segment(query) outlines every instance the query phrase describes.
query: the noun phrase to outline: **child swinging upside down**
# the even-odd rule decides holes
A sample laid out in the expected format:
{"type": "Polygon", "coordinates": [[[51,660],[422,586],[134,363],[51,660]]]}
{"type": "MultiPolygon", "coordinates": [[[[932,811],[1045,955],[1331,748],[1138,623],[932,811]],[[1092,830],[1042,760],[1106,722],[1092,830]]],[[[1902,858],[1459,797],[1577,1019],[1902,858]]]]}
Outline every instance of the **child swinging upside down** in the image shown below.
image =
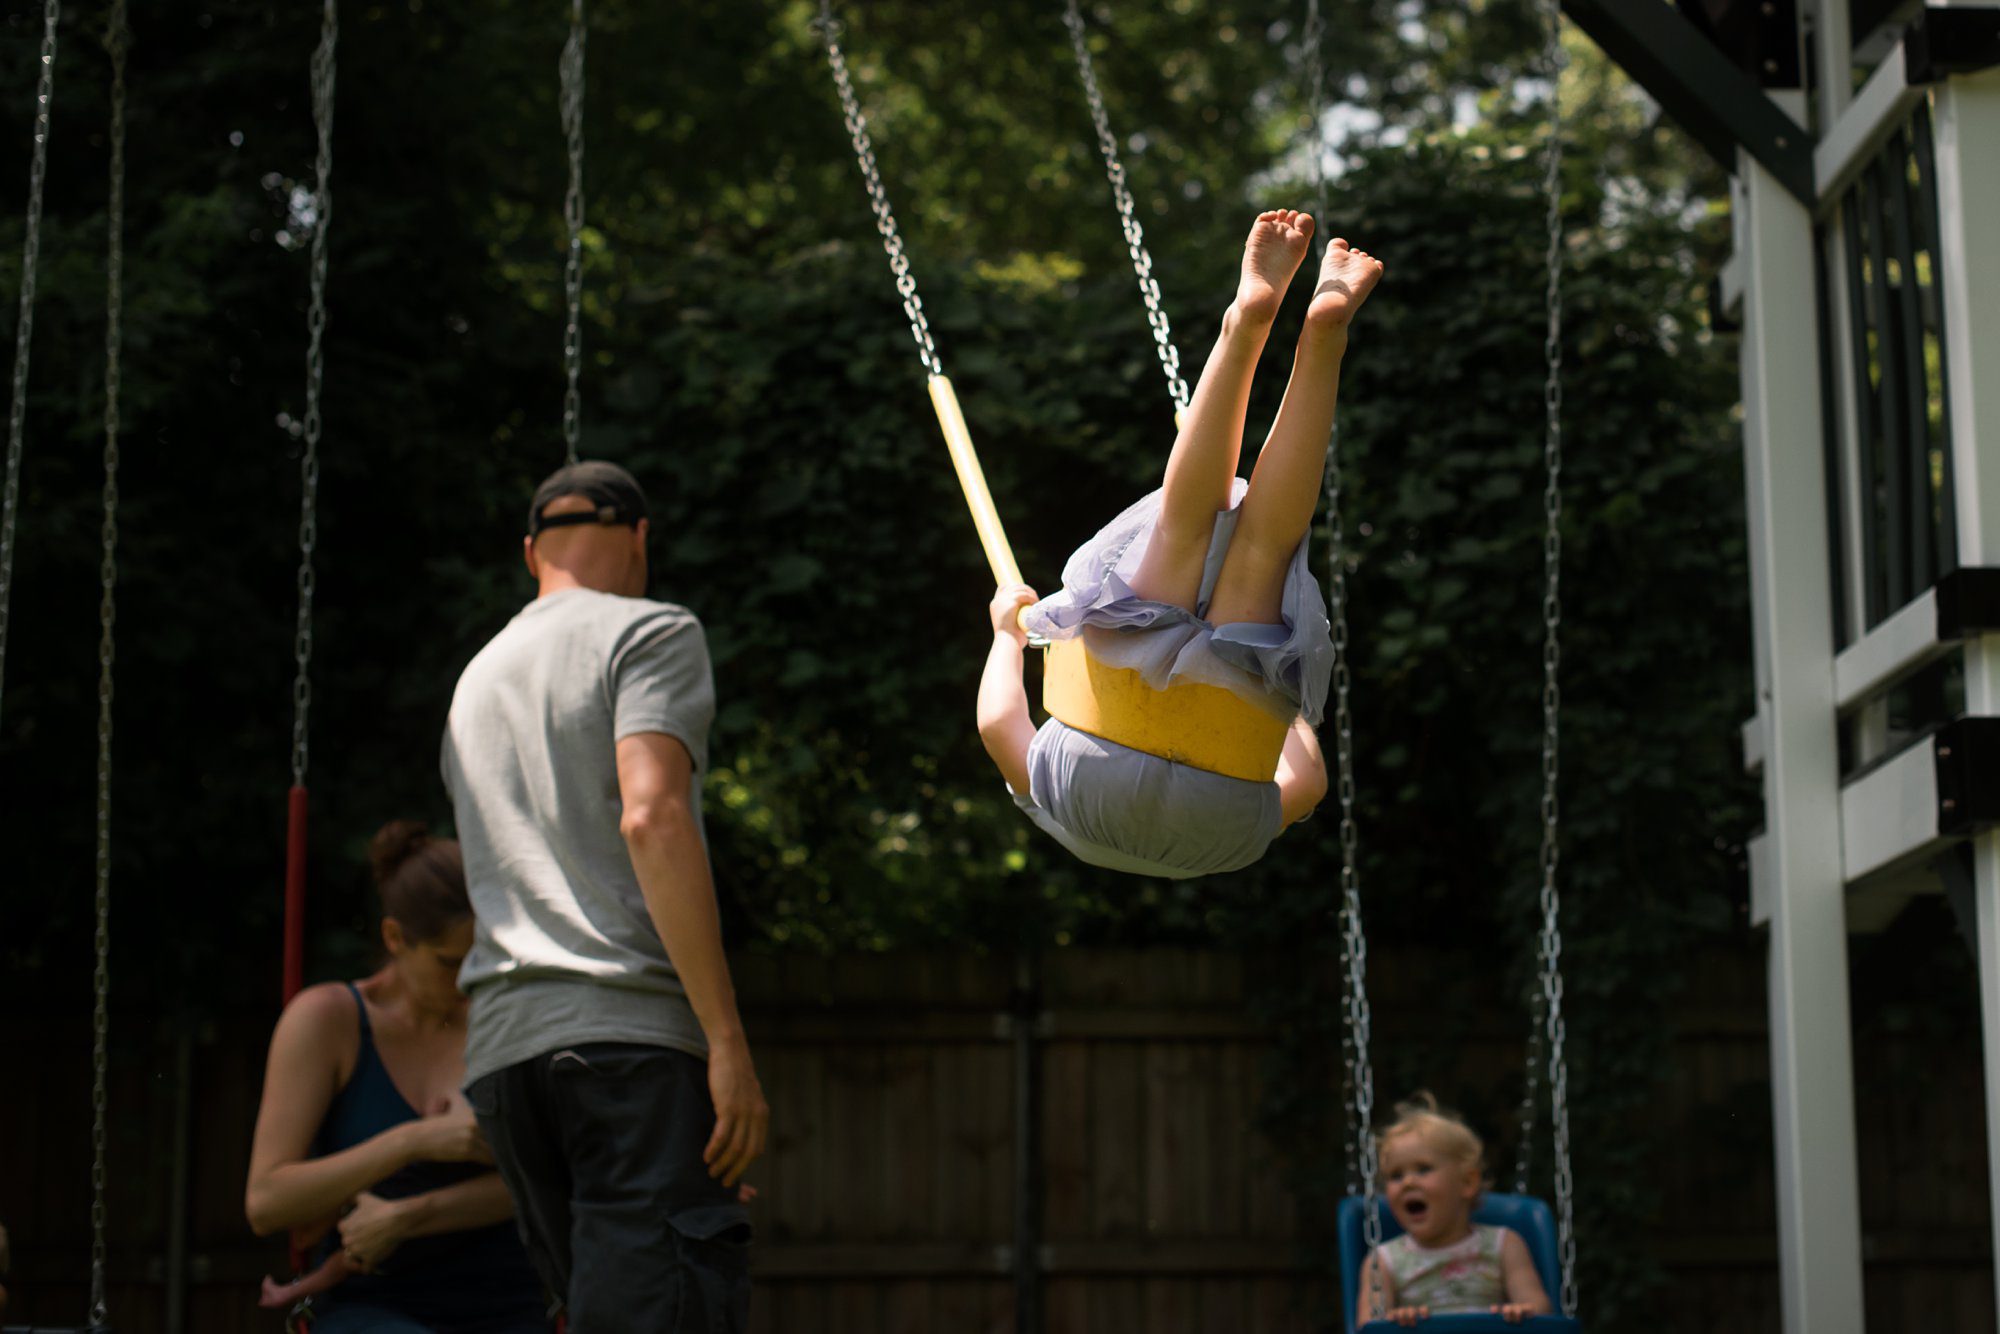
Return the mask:
{"type": "Polygon", "coordinates": [[[1512,1323],[1553,1310],[1524,1239],[1509,1227],[1475,1224],[1471,1217],[1481,1195],[1484,1171],[1483,1146],[1478,1136],[1458,1117],[1440,1111],[1432,1095],[1423,1093],[1396,1107],[1396,1120],[1377,1136],[1380,1181],[1392,1214],[1405,1232],[1368,1256],[1360,1272],[1356,1325],[1383,1319],[1410,1326],[1435,1314],[1495,1314],[1512,1323]]]}
{"type": "Polygon", "coordinates": [[[1284,398],[1247,486],[1236,476],[1252,378],[1284,294],[1309,248],[1314,219],[1294,210],[1260,213],[1246,242],[1241,280],[1168,459],[1162,487],[1124,511],[1069,558],[1061,592],[1042,602],[1024,584],[1000,587],[989,608],[995,635],[981,683],[978,712],[981,738],[1021,808],[1043,829],[1085,862],[1120,871],[1176,878],[1236,870],[1258,860],[1281,829],[1309,814],[1327,790],[1325,767],[1313,730],[1322,712],[1334,656],[1324,600],[1307,566],[1306,541],[1320,493],[1349,323],[1384,271],[1381,262],[1335,238],[1325,251],[1284,398]],[[1201,769],[1092,735],[1053,718],[1036,729],[1022,684],[1024,626],[1050,642],[1081,637],[1096,662],[1136,672],[1156,691],[1187,682],[1222,687],[1289,725],[1274,781],[1260,782],[1201,769]]]}

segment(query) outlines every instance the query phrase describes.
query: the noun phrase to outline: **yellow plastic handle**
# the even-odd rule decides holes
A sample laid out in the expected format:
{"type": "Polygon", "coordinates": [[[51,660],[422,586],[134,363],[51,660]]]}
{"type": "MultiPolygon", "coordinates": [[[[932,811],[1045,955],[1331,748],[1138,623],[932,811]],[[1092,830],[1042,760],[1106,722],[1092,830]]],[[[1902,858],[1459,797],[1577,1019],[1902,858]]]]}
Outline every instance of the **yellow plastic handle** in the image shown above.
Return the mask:
{"type": "Polygon", "coordinates": [[[927,386],[946,441],[951,459],[997,586],[1024,582],[995,507],[951,381],[944,375],[931,375],[927,386]]]}

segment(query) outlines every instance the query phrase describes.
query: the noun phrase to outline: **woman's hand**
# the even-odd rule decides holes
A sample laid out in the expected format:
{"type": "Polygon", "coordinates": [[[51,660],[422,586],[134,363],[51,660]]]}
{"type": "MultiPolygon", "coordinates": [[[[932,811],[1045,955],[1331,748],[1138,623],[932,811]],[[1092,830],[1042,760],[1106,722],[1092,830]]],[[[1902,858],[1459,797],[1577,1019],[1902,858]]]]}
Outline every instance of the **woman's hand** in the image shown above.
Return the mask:
{"type": "Polygon", "coordinates": [[[461,1097],[455,1097],[442,1109],[417,1121],[407,1123],[409,1161],[493,1163],[493,1155],[479,1128],[474,1113],[461,1097]]]}
{"type": "Polygon", "coordinates": [[[369,1192],[362,1192],[356,1199],[353,1209],[341,1219],[339,1229],[343,1254],[354,1270],[361,1273],[371,1273],[390,1257],[409,1233],[407,1202],[385,1200],[369,1192]]]}
{"type": "Polygon", "coordinates": [[[989,617],[995,634],[1010,637],[1016,642],[1025,645],[1027,636],[1019,623],[1021,610],[1039,601],[1038,595],[1028,585],[1016,583],[999,587],[989,605],[989,617]]]}

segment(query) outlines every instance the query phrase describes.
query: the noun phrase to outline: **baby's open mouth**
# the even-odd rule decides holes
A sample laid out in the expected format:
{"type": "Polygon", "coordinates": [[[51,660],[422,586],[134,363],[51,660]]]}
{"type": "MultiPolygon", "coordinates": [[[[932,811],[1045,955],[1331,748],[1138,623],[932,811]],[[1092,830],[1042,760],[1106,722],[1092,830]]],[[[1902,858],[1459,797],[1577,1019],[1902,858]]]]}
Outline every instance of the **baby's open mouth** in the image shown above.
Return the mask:
{"type": "Polygon", "coordinates": [[[1428,1204],[1421,1199],[1405,1201],[1404,1210],[1411,1219],[1420,1219],[1425,1216],[1428,1210],[1428,1204]]]}

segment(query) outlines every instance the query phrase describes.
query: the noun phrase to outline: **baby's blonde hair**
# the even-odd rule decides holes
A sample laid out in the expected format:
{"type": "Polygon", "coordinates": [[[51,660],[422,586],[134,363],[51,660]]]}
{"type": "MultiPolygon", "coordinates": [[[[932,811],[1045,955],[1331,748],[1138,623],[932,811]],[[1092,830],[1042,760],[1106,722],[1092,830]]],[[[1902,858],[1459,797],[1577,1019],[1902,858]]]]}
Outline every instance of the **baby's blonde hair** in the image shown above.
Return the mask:
{"type": "Polygon", "coordinates": [[[1378,1157],[1390,1140],[1405,1135],[1421,1135],[1443,1156],[1477,1175],[1483,1183],[1486,1173],[1483,1141],[1456,1113],[1442,1109],[1434,1096],[1428,1090],[1420,1090],[1409,1099],[1396,1105],[1394,1119],[1375,1136],[1378,1157]]]}

